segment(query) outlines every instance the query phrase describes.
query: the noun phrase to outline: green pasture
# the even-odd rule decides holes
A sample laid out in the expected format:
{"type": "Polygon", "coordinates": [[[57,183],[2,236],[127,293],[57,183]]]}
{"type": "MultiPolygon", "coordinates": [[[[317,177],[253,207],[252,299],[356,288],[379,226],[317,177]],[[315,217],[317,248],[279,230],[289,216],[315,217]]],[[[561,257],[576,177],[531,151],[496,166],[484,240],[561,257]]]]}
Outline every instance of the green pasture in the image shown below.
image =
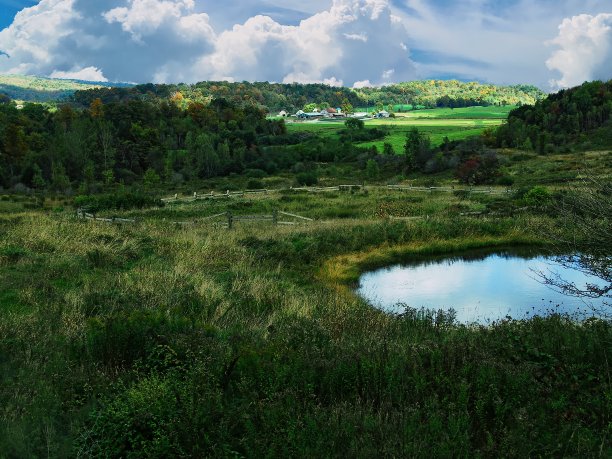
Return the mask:
{"type": "Polygon", "coordinates": [[[447,108],[428,109],[412,111],[407,113],[397,113],[396,116],[411,118],[440,118],[463,119],[507,119],[508,115],[517,106],[490,106],[485,107],[447,108]]]}
{"type": "Polygon", "coordinates": [[[373,120],[367,123],[368,126],[383,126],[387,128],[389,133],[385,138],[377,141],[362,143],[358,146],[370,147],[375,145],[381,152],[385,143],[390,143],[398,154],[402,152],[406,139],[407,133],[412,129],[416,127],[422,133],[428,135],[431,141],[432,145],[437,146],[441,144],[446,136],[451,140],[461,140],[473,136],[478,136],[487,128],[497,126],[502,123],[498,120],[465,120],[461,119],[455,120],[440,120],[434,119],[426,120],[407,120],[373,120]]]}
{"type": "MultiPolygon", "coordinates": [[[[451,140],[459,140],[478,135],[488,128],[498,126],[504,121],[500,118],[495,118],[493,109],[501,110],[505,107],[473,107],[488,111],[489,117],[485,117],[484,112],[481,118],[475,117],[476,110],[456,109],[457,111],[464,110],[463,115],[459,113],[457,118],[450,118],[447,113],[451,109],[424,110],[419,112],[419,117],[410,115],[394,118],[366,120],[366,127],[384,127],[390,132],[384,139],[358,144],[365,147],[375,146],[381,151],[385,143],[390,143],[398,153],[402,151],[407,133],[415,127],[429,136],[433,145],[440,145],[446,136],[451,140]],[[470,112],[473,117],[468,119],[470,112]]],[[[333,137],[341,130],[345,128],[344,123],[340,121],[311,121],[307,122],[291,122],[286,125],[289,132],[310,132],[325,137],[333,137]]]]}

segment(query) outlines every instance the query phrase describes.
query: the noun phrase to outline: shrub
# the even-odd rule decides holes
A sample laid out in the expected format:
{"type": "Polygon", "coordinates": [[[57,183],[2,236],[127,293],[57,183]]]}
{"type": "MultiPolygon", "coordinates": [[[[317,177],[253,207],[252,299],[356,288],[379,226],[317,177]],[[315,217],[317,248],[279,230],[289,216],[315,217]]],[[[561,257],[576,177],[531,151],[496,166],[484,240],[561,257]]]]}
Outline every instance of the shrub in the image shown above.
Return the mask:
{"type": "Polygon", "coordinates": [[[147,207],[163,207],[164,203],[160,200],[139,192],[130,192],[122,191],[116,193],[93,195],[83,195],[75,197],[74,202],[74,206],[85,208],[92,212],[96,212],[106,210],[135,209],[133,208],[141,209],[147,207]]]}
{"type": "Polygon", "coordinates": [[[479,156],[474,156],[468,159],[459,166],[456,173],[457,178],[464,183],[472,185],[479,185],[493,182],[499,174],[499,158],[495,153],[490,152],[479,156]]]}
{"type": "Polygon", "coordinates": [[[268,175],[265,170],[259,169],[247,169],[244,171],[244,175],[249,178],[258,179],[264,178],[268,175]]]}
{"type": "Polygon", "coordinates": [[[247,189],[253,190],[257,189],[261,189],[265,188],[265,187],[264,183],[260,180],[254,179],[252,179],[247,182],[247,189]]]}
{"type": "Polygon", "coordinates": [[[512,186],[514,183],[514,178],[508,175],[504,175],[500,177],[499,178],[496,183],[499,185],[506,186],[512,186]]]}
{"type": "Polygon", "coordinates": [[[318,182],[318,178],[316,174],[317,173],[310,171],[312,172],[305,172],[297,174],[296,179],[296,180],[299,185],[306,186],[312,186],[317,184],[318,182]]]}
{"type": "Polygon", "coordinates": [[[524,200],[527,205],[534,206],[541,206],[546,204],[551,199],[551,195],[549,191],[545,187],[539,186],[535,186],[528,191],[524,196],[524,200]]]}

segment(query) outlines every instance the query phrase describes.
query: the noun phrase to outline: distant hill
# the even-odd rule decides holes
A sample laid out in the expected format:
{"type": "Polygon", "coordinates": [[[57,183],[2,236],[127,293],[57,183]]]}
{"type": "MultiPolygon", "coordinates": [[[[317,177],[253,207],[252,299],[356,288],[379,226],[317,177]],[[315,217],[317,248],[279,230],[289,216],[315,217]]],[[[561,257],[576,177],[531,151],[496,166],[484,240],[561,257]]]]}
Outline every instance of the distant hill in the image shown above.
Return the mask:
{"type": "Polygon", "coordinates": [[[95,98],[99,98],[105,103],[116,101],[147,98],[151,100],[177,97],[186,104],[190,102],[205,102],[212,99],[224,98],[239,104],[247,103],[257,105],[272,113],[283,110],[294,112],[312,103],[322,106],[341,107],[346,101],[354,107],[400,105],[406,107],[415,106],[432,107],[452,107],[503,105],[518,105],[533,104],[545,98],[545,94],[536,87],[523,85],[511,86],[500,86],[470,82],[428,80],[402,83],[375,88],[352,89],[341,87],[333,87],[321,84],[280,84],[264,82],[253,83],[203,82],[192,85],[155,85],[151,84],[141,85],[130,88],[98,88],[91,91],[79,91],[75,94],[74,101],[83,106],[88,106],[95,98]]]}
{"type": "Polygon", "coordinates": [[[497,145],[522,148],[529,150],[534,149],[540,154],[555,150],[558,147],[567,148],[570,144],[582,143],[592,147],[612,148],[612,84],[612,80],[606,82],[597,81],[584,83],[580,86],[558,92],[532,106],[524,106],[510,112],[507,124],[499,128],[496,133],[497,145]]]}
{"type": "Polygon", "coordinates": [[[107,87],[127,87],[132,85],[117,83],[110,83],[90,82],[78,80],[55,79],[49,78],[31,76],[15,75],[0,75],[0,93],[6,95],[15,100],[20,100],[28,102],[54,102],[69,99],[76,91],[107,87]]]}

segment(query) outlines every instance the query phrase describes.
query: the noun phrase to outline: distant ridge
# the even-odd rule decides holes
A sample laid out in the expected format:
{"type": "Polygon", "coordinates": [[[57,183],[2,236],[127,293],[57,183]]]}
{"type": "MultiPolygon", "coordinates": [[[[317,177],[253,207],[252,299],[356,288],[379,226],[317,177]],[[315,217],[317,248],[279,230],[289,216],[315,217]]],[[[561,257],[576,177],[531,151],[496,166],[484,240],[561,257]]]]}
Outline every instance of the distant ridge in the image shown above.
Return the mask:
{"type": "Polygon", "coordinates": [[[80,80],[50,78],[35,76],[13,75],[0,75],[0,93],[8,95],[11,99],[29,102],[55,102],[64,100],[73,95],[76,91],[93,89],[98,88],[122,87],[124,88],[133,86],[132,84],[120,83],[95,82],[80,80]]]}
{"type": "Polygon", "coordinates": [[[144,84],[126,88],[103,88],[99,87],[89,91],[77,91],[73,98],[74,102],[81,106],[88,106],[94,99],[99,98],[105,103],[134,99],[165,100],[177,97],[185,107],[191,102],[206,103],[210,100],[223,98],[240,105],[245,104],[258,106],[271,113],[283,111],[294,113],[310,104],[314,104],[320,107],[341,107],[347,103],[356,108],[371,109],[381,105],[386,108],[391,105],[394,111],[403,111],[415,108],[429,108],[440,107],[457,108],[471,106],[510,105],[532,105],[545,98],[546,94],[534,86],[526,85],[500,86],[475,82],[463,82],[456,80],[423,80],[388,85],[381,87],[370,87],[355,89],[343,87],[334,87],[323,84],[283,84],[264,82],[246,82],[206,81],[190,85],[184,84],[144,84]]]}

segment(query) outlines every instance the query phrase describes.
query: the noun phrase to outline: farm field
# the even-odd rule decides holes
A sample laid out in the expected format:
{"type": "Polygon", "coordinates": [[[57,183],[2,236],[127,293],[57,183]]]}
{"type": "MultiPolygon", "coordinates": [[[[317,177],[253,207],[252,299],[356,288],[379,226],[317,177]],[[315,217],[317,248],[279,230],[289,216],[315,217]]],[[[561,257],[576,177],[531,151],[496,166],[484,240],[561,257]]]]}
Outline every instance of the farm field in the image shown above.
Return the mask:
{"type": "MultiPolygon", "coordinates": [[[[395,118],[365,120],[366,127],[385,127],[388,131],[388,135],[383,139],[370,142],[358,143],[359,146],[368,147],[375,146],[381,152],[385,142],[392,145],[396,153],[401,153],[405,144],[406,134],[415,127],[428,136],[434,146],[440,145],[446,136],[450,140],[460,140],[481,134],[486,128],[493,128],[502,124],[513,107],[468,107],[470,108],[418,110],[414,112],[397,114],[395,118]]],[[[345,127],[343,121],[314,121],[300,122],[288,121],[287,126],[288,132],[298,132],[303,131],[315,133],[322,136],[332,137],[345,127]]]]}

